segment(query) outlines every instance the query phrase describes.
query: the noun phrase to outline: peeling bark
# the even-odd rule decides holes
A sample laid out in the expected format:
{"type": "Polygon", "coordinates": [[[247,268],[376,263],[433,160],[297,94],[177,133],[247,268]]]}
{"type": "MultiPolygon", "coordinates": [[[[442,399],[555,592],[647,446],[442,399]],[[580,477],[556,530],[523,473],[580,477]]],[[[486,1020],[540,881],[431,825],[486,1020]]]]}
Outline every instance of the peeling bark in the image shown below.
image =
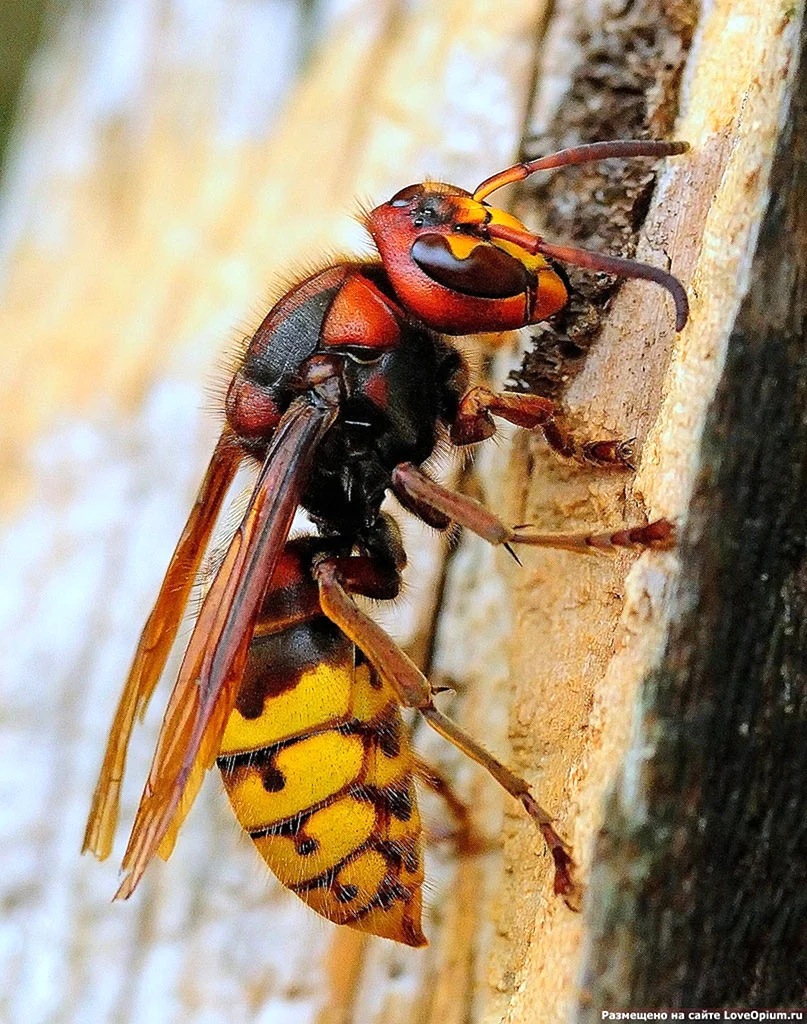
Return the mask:
{"type": "MultiPolygon", "coordinates": [[[[548,41],[534,109],[523,146],[524,159],[576,145],[608,139],[670,138],[678,110],[681,78],[698,18],[700,0],[636,0],[621,5],[599,4],[583,13],[577,3],[560,6],[558,31],[572,30],[575,62],[569,83],[551,115],[546,109],[545,82],[552,72],[553,38],[548,41]]],[[[524,183],[515,202],[519,213],[553,238],[629,258],[633,257],[657,178],[657,166],[648,160],[608,161],[556,171],[544,182],[524,183]]],[[[619,285],[612,276],[571,267],[564,268],[570,282],[570,301],[562,311],[530,331],[531,343],[520,368],[510,375],[515,386],[558,399],[582,367],[588,350],[595,342],[609,304],[619,285]]]]}

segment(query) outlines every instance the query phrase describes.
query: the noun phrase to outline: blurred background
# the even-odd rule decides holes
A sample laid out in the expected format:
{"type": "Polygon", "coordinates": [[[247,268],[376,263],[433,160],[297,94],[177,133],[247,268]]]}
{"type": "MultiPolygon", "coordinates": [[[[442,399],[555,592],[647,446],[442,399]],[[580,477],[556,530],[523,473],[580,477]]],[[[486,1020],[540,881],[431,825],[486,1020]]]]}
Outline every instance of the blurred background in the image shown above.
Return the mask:
{"type": "Polygon", "coordinates": [[[0,154],[4,154],[14,118],[21,85],[30,61],[39,41],[46,4],[40,0],[33,0],[29,3],[23,3],[18,0],[9,0],[0,11],[0,154]]]}
{"type": "MultiPolygon", "coordinates": [[[[405,950],[328,926],[268,879],[249,842],[239,835],[213,772],[169,865],[154,866],[131,903],[111,905],[124,835],[106,865],[79,856],[83,829],[106,736],[131,655],[221,425],[217,403],[231,352],[252,330],[295,274],[331,253],[369,251],[355,214],[357,200],[380,200],[428,173],[470,187],[515,157],[527,108],[545,3],[402,0],[56,0],[4,4],[0,13],[0,417],[0,636],[0,1020],[23,1024],[50,1021],[407,1022],[480,1020],[490,999],[513,983],[491,951],[500,940],[490,922],[500,864],[496,854],[459,865],[439,850],[430,853],[426,951],[405,950]]],[[[482,573],[486,584],[470,603],[459,589],[452,598],[465,631],[437,637],[434,665],[446,675],[483,676],[488,697],[505,683],[506,667],[496,631],[507,629],[507,597],[488,553],[457,568],[465,580],[482,573]]],[[[415,566],[409,600],[390,624],[413,651],[430,642],[443,550],[434,540],[411,544],[415,566]]],[[[165,701],[160,697],[132,746],[121,817],[131,822],[165,701]]],[[[435,754],[501,835],[501,800],[441,746],[435,754]]],[[[477,725],[492,747],[506,738],[506,710],[490,700],[477,711],[477,725]]]]}

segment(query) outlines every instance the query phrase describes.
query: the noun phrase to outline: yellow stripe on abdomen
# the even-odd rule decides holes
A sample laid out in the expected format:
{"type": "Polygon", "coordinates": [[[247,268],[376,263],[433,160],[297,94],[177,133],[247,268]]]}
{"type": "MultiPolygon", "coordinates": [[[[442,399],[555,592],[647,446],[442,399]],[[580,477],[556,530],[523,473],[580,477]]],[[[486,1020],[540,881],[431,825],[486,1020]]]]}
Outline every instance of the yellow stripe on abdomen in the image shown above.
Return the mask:
{"type": "Polygon", "coordinates": [[[349,796],[345,796],[314,812],[305,822],[304,833],[292,837],[271,835],[255,838],[256,847],[267,864],[283,884],[292,887],[309,881],[336,867],[347,857],[368,841],[375,828],[376,814],[373,804],[349,796]]]}
{"type": "Polygon", "coordinates": [[[295,686],[279,695],[266,697],[261,714],[255,719],[246,718],[236,709],[230,714],[219,756],[227,756],[242,752],[264,748],[297,735],[303,735],[313,729],[344,718],[350,707],[353,684],[353,665],[320,663],[302,672],[295,686]]]}
{"type": "Polygon", "coordinates": [[[233,807],[240,823],[249,832],[261,830],[309,809],[339,792],[358,777],[363,764],[364,746],[360,737],[329,730],[300,740],[273,753],[268,764],[257,763],[240,765],[232,771],[223,771],[224,781],[233,807]]]}
{"type": "Polygon", "coordinates": [[[353,646],[334,626],[317,619],[253,640],[248,667],[222,742],[219,764],[227,793],[239,821],[274,874],[313,909],[330,920],[414,946],[426,944],[420,925],[423,872],[420,822],[412,777],[414,760],[394,690],[357,655],[353,646]]]}
{"type": "Polygon", "coordinates": [[[329,885],[310,889],[299,894],[316,911],[336,923],[349,923],[375,899],[388,873],[388,864],[383,855],[375,850],[367,850],[340,868],[329,885]]]}

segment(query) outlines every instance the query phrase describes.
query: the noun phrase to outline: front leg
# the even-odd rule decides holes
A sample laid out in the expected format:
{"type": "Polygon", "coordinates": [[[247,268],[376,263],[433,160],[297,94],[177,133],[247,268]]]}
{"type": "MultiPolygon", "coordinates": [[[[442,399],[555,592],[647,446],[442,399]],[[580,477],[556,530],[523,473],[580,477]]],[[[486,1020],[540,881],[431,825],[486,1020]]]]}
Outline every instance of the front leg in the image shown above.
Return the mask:
{"type": "Polygon", "coordinates": [[[386,632],[357,606],[344,587],[333,559],[323,558],[314,564],[313,573],[318,585],[322,612],[333,622],[360,648],[376,670],[395,691],[402,705],[417,709],[431,727],[468,756],[486,769],[507,792],[520,801],[541,832],[554,861],[554,889],[574,911],[579,907],[580,891],[572,876],[573,862],[569,848],[553,827],[551,817],[535,799],[527,782],[507,768],[459,726],[436,709],[433,703],[434,692],[426,678],[386,632]]]}
{"type": "Polygon", "coordinates": [[[450,437],[453,444],[460,446],[482,441],[492,436],[496,429],[493,417],[497,416],[517,425],[530,429],[540,429],[551,448],[559,454],[584,464],[620,468],[633,468],[631,461],[633,454],[632,441],[599,440],[595,441],[583,441],[576,437],[560,408],[552,401],[543,397],[521,392],[494,392],[484,387],[474,387],[463,396],[450,430],[450,437]]]}

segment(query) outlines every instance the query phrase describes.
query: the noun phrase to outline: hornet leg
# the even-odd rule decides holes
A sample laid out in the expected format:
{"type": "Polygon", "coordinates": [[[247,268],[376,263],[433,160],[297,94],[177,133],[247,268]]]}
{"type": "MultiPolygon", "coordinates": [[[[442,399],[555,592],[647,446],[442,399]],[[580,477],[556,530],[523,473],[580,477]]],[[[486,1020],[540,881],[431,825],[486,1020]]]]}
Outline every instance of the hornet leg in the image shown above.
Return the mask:
{"type": "Polygon", "coordinates": [[[444,802],[454,822],[455,828],[445,837],[452,841],[458,855],[469,856],[483,852],[486,848],[486,842],[475,832],[469,807],[455,791],[450,780],[446,778],[440,770],[416,756],[415,761],[415,775],[444,802]]]}
{"type": "Polygon", "coordinates": [[[461,400],[457,414],[451,427],[450,435],[452,443],[459,446],[484,440],[495,433],[494,415],[515,424],[530,429],[540,429],[551,448],[562,456],[584,464],[620,468],[633,468],[631,461],[633,450],[631,441],[602,440],[598,441],[582,441],[575,437],[561,409],[552,400],[527,393],[513,392],[496,393],[484,387],[475,387],[466,393],[461,400]]]}
{"type": "Polygon", "coordinates": [[[322,559],[314,565],[314,576],[318,584],[322,611],[361,649],[374,667],[396,692],[403,705],[415,708],[423,715],[429,725],[460,750],[487,770],[505,790],[520,801],[541,832],[553,858],[555,867],[554,892],[562,896],[570,909],[578,909],[580,892],[572,876],[573,862],[569,848],[553,827],[551,817],[536,801],[527,782],[512,772],[456,724],[434,707],[432,690],[428,681],[409,658],[379,626],[356,605],[341,583],[337,569],[330,559],[322,559]]]}
{"type": "Polygon", "coordinates": [[[475,499],[443,487],[429,478],[417,467],[410,463],[404,463],[394,468],[392,476],[392,489],[404,506],[429,521],[426,517],[440,515],[448,522],[456,522],[494,545],[520,544],[561,549],[582,553],[602,552],[622,548],[637,550],[646,549],[670,549],[674,543],[674,527],[667,519],[660,519],[643,526],[603,534],[580,533],[539,533],[526,526],[508,527],[475,499]]]}

